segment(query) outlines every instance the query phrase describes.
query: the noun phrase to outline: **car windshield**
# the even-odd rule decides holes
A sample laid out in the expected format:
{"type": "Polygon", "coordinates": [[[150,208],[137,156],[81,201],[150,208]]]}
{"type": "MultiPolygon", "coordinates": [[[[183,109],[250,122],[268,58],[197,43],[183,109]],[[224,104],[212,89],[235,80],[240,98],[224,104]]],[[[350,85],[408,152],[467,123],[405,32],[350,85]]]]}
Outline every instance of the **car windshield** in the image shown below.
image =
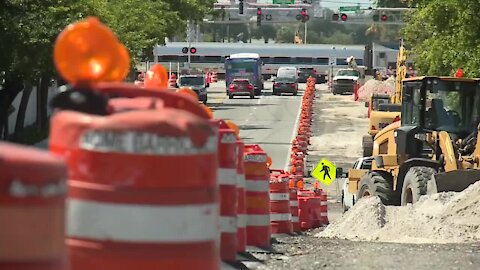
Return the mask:
{"type": "Polygon", "coordinates": [[[204,83],[204,78],[199,76],[194,76],[196,77],[181,77],[180,80],[180,85],[190,85],[194,86],[203,85],[204,83]]]}
{"type": "Polygon", "coordinates": [[[354,70],[340,70],[337,72],[337,76],[355,76],[359,77],[360,73],[358,71],[354,70]]]}

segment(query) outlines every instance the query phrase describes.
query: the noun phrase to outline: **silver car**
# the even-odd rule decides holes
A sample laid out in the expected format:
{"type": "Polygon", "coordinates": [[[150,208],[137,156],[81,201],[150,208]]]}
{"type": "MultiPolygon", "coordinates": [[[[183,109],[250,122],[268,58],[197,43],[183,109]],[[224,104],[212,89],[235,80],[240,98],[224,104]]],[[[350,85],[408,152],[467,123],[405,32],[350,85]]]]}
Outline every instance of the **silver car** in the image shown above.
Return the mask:
{"type": "Polygon", "coordinates": [[[183,75],[179,77],[178,82],[178,87],[188,87],[190,88],[197,93],[199,100],[205,104],[207,103],[208,96],[207,95],[207,86],[205,81],[205,77],[202,75],[183,75]]]}

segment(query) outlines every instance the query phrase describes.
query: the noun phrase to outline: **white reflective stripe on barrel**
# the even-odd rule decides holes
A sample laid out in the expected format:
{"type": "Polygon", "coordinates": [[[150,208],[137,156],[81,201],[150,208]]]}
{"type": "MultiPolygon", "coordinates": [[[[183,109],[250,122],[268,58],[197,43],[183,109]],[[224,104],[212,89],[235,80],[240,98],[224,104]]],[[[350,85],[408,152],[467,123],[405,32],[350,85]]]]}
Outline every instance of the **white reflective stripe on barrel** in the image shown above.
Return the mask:
{"type": "Polygon", "coordinates": [[[236,169],[224,168],[218,168],[217,170],[217,174],[218,184],[221,185],[231,185],[236,186],[237,184],[237,174],[236,169]]]}
{"type": "Polygon", "coordinates": [[[298,200],[290,200],[290,206],[293,207],[298,207],[298,200]]]}
{"type": "Polygon", "coordinates": [[[270,193],[270,200],[278,201],[289,200],[289,194],[287,193],[270,193]]]}
{"type": "Polygon", "coordinates": [[[291,213],[271,213],[270,216],[271,221],[291,221],[291,213]]]}
{"type": "Polygon", "coordinates": [[[264,215],[248,214],[247,217],[247,226],[270,226],[270,215],[264,215]]]}
{"type": "Polygon", "coordinates": [[[292,222],[299,222],[299,217],[297,216],[292,216],[292,222]]]}
{"type": "Polygon", "coordinates": [[[246,191],[261,192],[268,192],[269,190],[269,180],[246,180],[246,191]]]}
{"type": "Polygon", "coordinates": [[[322,212],[320,213],[322,217],[324,216],[328,216],[328,213],[326,212],[322,212]]]}
{"type": "Polygon", "coordinates": [[[245,175],[243,174],[238,174],[237,172],[237,187],[244,188],[245,188],[246,184],[245,175]]]}
{"type": "Polygon", "coordinates": [[[321,204],[319,204],[323,206],[327,205],[327,201],[321,201],[321,204]]]}
{"type": "Polygon", "coordinates": [[[242,228],[246,227],[247,221],[247,215],[245,214],[238,214],[237,217],[237,228],[242,228]]]}
{"type": "Polygon", "coordinates": [[[163,242],[202,242],[218,239],[217,223],[218,205],[214,204],[183,205],[175,206],[166,206],[110,203],[90,201],[75,199],[67,199],[67,236],[72,237],[111,241],[148,242],[152,243],[163,242]]]}
{"type": "Polygon", "coordinates": [[[237,231],[237,219],[236,217],[228,216],[221,216],[220,219],[220,231],[223,233],[236,233],[237,231]]]}

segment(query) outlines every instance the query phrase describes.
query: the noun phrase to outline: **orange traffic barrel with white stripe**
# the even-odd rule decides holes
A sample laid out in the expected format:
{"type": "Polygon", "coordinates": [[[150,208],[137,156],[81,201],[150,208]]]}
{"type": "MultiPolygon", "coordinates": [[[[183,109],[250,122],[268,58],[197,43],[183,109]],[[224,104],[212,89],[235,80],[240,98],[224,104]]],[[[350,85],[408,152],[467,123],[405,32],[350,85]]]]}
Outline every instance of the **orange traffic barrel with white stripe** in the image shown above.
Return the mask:
{"type": "Polygon", "coordinates": [[[237,140],[237,153],[238,157],[237,162],[237,194],[238,198],[237,217],[237,252],[246,252],[246,236],[247,238],[246,229],[246,222],[247,218],[246,211],[246,196],[245,191],[246,183],[245,179],[244,156],[244,144],[241,140],[237,140]]]}
{"type": "Polygon", "coordinates": [[[270,204],[269,187],[270,173],[266,163],[267,163],[267,154],[257,145],[246,144],[244,152],[244,161],[246,184],[246,201],[247,223],[247,245],[267,248],[270,247],[271,232],[270,221],[270,204]]]}
{"type": "Polygon", "coordinates": [[[321,202],[320,206],[321,220],[322,225],[327,225],[329,224],[328,213],[328,208],[327,204],[328,204],[327,198],[327,194],[326,190],[321,189],[320,194],[320,198],[321,202]]]}
{"type": "Polygon", "coordinates": [[[67,243],[69,250],[72,270],[99,269],[106,270],[155,269],[220,269],[218,241],[219,235],[218,217],[217,144],[218,132],[207,120],[184,110],[165,108],[158,110],[129,111],[105,116],[98,116],[72,111],[58,111],[52,117],[50,145],[61,146],[53,149],[67,158],[69,170],[68,190],[67,243]]]}
{"type": "Polygon", "coordinates": [[[289,188],[288,187],[288,181],[286,181],[279,176],[274,180],[270,180],[270,217],[272,232],[274,234],[289,234],[293,232],[292,222],[291,217],[289,188]]]}
{"type": "Polygon", "coordinates": [[[290,207],[292,218],[292,227],[294,232],[300,232],[301,230],[299,222],[299,214],[297,190],[298,189],[294,187],[290,187],[289,189],[289,193],[290,207]]]}
{"type": "Polygon", "coordinates": [[[0,143],[0,248],[0,269],[25,270],[69,270],[67,255],[64,240],[65,235],[64,222],[67,169],[64,161],[44,151],[28,147],[5,143],[0,143]]]}
{"type": "Polygon", "coordinates": [[[236,261],[237,236],[237,157],[238,159],[237,140],[235,131],[229,127],[225,121],[221,120],[212,120],[218,128],[218,164],[217,175],[220,192],[220,230],[221,234],[220,249],[221,259],[227,261],[236,261]]]}

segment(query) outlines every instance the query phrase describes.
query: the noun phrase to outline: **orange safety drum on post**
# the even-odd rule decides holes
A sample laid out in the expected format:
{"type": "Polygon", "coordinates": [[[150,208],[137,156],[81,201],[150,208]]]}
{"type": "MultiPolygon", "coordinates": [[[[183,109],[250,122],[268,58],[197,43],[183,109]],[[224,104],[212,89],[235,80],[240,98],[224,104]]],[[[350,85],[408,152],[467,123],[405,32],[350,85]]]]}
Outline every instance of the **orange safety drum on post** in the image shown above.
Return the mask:
{"type": "Polygon", "coordinates": [[[220,189],[220,224],[221,238],[220,247],[221,259],[227,261],[236,261],[236,250],[237,244],[236,242],[237,230],[237,166],[236,162],[238,154],[237,153],[238,149],[236,144],[237,140],[235,132],[229,127],[225,121],[221,120],[212,120],[215,125],[219,128],[218,143],[218,163],[217,176],[220,189]]]}
{"type": "Polygon", "coordinates": [[[247,245],[266,248],[270,247],[271,230],[270,223],[270,206],[269,187],[270,173],[266,164],[267,160],[267,154],[257,145],[245,145],[245,151],[244,160],[246,184],[246,199],[247,221],[247,245]]]}
{"type": "MultiPolygon", "coordinates": [[[[69,167],[69,204],[67,222],[68,243],[72,270],[99,269],[106,270],[155,269],[219,269],[218,231],[217,132],[206,119],[184,110],[164,108],[155,110],[129,111],[106,116],[98,116],[72,111],[59,111],[52,117],[50,145],[67,159],[69,167]]],[[[165,95],[164,104],[175,103],[170,92],[157,92],[165,95]]],[[[156,96],[146,89],[137,89],[149,96],[156,96]]],[[[178,96],[178,102],[188,103],[188,99],[178,96]]],[[[122,96],[135,97],[125,89],[122,96]]]]}
{"type": "Polygon", "coordinates": [[[0,143],[0,218],[1,222],[0,237],[0,269],[25,270],[68,270],[68,263],[64,239],[65,235],[64,224],[64,207],[65,203],[67,170],[64,161],[51,155],[47,152],[28,147],[4,143],[0,143]]]}

